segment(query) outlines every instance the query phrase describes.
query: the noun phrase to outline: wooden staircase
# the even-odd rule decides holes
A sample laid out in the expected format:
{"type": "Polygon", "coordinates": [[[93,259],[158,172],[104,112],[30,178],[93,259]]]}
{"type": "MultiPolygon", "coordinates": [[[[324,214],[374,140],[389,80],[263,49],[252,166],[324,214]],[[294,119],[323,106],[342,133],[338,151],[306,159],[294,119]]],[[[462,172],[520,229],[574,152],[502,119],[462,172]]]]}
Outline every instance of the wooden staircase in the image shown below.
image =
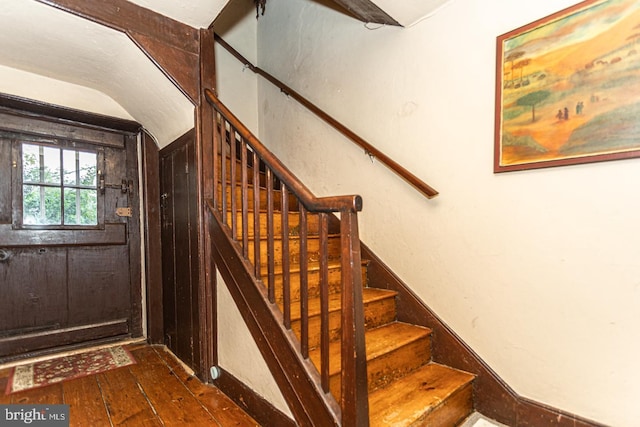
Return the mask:
{"type": "MultiPolygon", "coordinates": [[[[302,356],[316,367],[319,376],[328,376],[328,390],[337,403],[341,401],[342,341],[342,255],[339,218],[333,216],[323,220],[320,214],[309,212],[281,186],[276,177],[251,166],[261,164],[246,145],[231,148],[236,139],[227,134],[224,165],[224,179],[217,179],[218,206],[223,209],[222,221],[241,252],[252,266],[261,290],[282,315],[284,327],[292,332],[298,340],[302,356]],[[325,227],[326,243],[323,243],[322,227],[325,227]]],[[[367,371],[369,426],[456,426],[473,411],[473,375],[431,362],[431,329],[397,321],[396,292],[367,286],[367,260],[361,260],[367,371]]]]}

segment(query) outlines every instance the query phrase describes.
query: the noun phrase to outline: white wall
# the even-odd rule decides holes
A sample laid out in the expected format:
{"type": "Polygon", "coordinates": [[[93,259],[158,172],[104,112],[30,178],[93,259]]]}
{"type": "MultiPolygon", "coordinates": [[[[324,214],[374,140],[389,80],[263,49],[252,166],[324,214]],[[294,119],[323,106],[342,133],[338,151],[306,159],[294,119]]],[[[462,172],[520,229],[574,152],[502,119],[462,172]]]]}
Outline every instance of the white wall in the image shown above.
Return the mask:
{"type": "Polygon", "coordinates": [[[217,304],[218,354],[219,366],[226,370],[282,412],[293,418],[287,404],[269,370],[267,365],[243,320],[242,316],[235,304],[221,276],[217,275],[217,304]]]}
{"type": "Polygon", "coordinates": [[[441,192],[439,198],[429,201],[312,116],[266,83],[259,82],[260,136],[317,195],[362,194],[361,238],[518,393],[526,397],[613,426],[636,425],[640,416],[640,375],[635,365],[640,348],[640,222],[637,217],[640,210],[640,160],[628,160],[494,175],[493,171],[495,50],[497,36],[576,3],[572,0],[541,0],[533,3],[508,0],[455,0],[432,17],[406,29],[364,25],[314,0],[282,0],[267,3],[266,15],[258,21],[258,65],[303,94],[441,192]]]}
{"type": "MultiPolygon", "coordinates": [[[[253,132],[257,134],[258,128],[258,119],[257,76],[251,71],[247,69],[234,57],[217,42],[215,48],[216,72],[216,88],[219,99],[253,132]]],[[[235,0],[214,22],[213,30],[249,61],[254,65],[257,61],[257,22],[255,18],[255,7],[252,0],[235,0]]]]}

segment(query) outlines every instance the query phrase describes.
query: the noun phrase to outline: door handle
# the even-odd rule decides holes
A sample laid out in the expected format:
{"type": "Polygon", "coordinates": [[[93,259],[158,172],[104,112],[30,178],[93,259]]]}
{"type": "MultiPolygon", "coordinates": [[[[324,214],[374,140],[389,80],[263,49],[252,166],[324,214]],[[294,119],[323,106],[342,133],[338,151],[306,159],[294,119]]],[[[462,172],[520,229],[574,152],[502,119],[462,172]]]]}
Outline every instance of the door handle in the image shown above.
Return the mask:
{"type": "Polygon", "coordinates": [[[112,184],[106,183],[105,178],[105,173],[100,170],[97,172],[98,178],[98,188],[101,194],[104,194],[106,188],[116,189],[120,189],[123,194],[130,193],[132,196],[133,192],[133,180],[122,179],[120,184],[112,184]]]}

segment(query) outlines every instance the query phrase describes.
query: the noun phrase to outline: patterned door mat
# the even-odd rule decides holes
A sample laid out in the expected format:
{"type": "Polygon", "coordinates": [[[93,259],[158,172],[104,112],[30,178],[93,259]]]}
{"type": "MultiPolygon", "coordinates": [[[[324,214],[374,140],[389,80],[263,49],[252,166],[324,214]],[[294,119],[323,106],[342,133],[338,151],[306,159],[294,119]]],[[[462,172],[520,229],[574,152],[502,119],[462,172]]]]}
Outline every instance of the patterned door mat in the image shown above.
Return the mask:
{"type": "Polygon", "coordinates": [[[18,366],[12,368],[6,390],[6,394],[37,388],[64,381],[104,372],[137,363],[132,355],[122,346],[103,348],[90,351],[18,366]]]}

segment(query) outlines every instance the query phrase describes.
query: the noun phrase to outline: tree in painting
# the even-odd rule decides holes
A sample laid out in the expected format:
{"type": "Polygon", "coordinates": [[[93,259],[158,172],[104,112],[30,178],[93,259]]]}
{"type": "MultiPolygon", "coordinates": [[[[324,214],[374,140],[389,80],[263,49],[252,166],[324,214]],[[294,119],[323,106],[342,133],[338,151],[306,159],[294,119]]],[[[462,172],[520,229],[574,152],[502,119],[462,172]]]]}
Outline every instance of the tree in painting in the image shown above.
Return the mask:
{"type": "Polygon", "coordinates": [[[549,97],[551,93],[545,90],[535,91],[537,92],[530,93],[520,98],[516,101],[517,105],[526,106],[531,106],[532,116],[531,122],[536,122],[535,110],[535,106],[543,101],[549,97]]]}

